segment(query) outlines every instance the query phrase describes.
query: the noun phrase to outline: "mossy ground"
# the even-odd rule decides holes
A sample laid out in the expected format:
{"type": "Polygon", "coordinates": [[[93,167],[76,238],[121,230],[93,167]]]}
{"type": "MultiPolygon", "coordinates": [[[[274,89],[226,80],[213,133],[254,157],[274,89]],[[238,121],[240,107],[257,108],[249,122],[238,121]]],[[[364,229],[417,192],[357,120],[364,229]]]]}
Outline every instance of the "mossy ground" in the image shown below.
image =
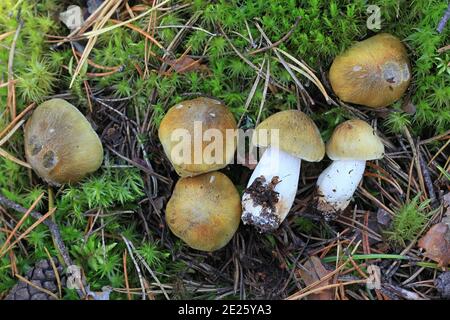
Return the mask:
{"type": "MultiPolygon", "coordinates": [[[[17,113],[54,95],[67,99],[89,117],[107,147],[105,162],[100,170],[80,183],[55,190],[56,220],[72,257],[83,269],[92,290],[100,290],[104,285],[116,288],[111,298],[126,299],[123,261],[127,248],[121,236],[130,240],[174,298],[255,297],[275,298],[284,297],[296,291],[295,277],[288,277],[300,253],[305,257],[342,231],[343,225],[316,224],[303,217],[291,218],[275,235],[263,236],[243,226],[228,247],[215,254],[201,254],[186,247],[165,228],[163,208],[173,186],[144,173],[139,168],[152,166],[154,171],[173,182],[176,177],[163,155],[155,134],[167,108],[184,99],[201,94],[217,97],[225,102],[238,120],[242,117],[244,126],[251,127],[256,121],[263,98],[262,119],[279,110],[301,107],[314,118],[326,141],[337,124],[356,115],[351,108],[327,105],[320,93],[306,78],[299,77],[316,103],[310,106],[304,106],[293,80],[271,49],[254,55],[249,53],[265,44],[255,24],[260,25],[272,43],[286,35],[301,17],[291,36],[278,46],[309,65],[326,86],[326,73],[334,57],[354,42],[375,34],[365,25],[368,17],[366,1],[268,1],[264,0],[244,1],[169,1],[171,9],[148,15],[131,23],[146,35],[124,26],[100,35],[86,65],[70,87],[77,60],[73,53],[87,44],[82,39],[72,47],[67,43],[57,46],[50,35],[66,36],[70,31],[56,19],[71,3],[86,7],[85,1],[29,1],[3,0],[0,5],[0,132],[10,123],[11,104],[8,100],[8,63],[15,32],[23,22],[15,45],[13,67],[17,113]],[[256,77],[256,70],[245,62],[236,50],[257,67],[270,65],[270,77],[279,85],[270,85],[264,97],[264,79],[260,82],[246,112],[244,107],[256,77]],[[164,65],[184,55],[198,61],[194,70],[188,72],[164,65]],[[313,246],[304,251],[303,244],[311,242],[313,246]],[[190,21],[192,27],[180,32],[190,21]],[[153,37],[161,46],[149,41],[153,37]]],[[[435,212],[428,203],[416,212],[416,203],[409,205],[409,194],[423,190],[420,176],[410,169],[415,162],[405,132],[406,127],[414,140],[431,138],[450,129],[450,51],[437,51],[449,43],[449,26],[439,35],[436,28],[447,7],[447,1],[429,0],[403,1],[383,0],[372,2],[381,8],[381,32],[390,32],[404,41],[409,52],[413,70],[413,80],[405,97],[390,108],[378,112],[362,110],[369,120],[376,120],[378,129],[390,144],[391,159],[368,169],[373,175],[387,177],[387,181],[373,178],[364,184],[364,189],[394,213],[401,212],[389,231],[396,244],[384,250],[400,252],[397,245],[413,240],[429,217],[421,212],[435,212]],[[405,225],[405,219],[412,216],[416,219],[407,220],[415,226],[405,225]],[[401,192],[390,190],[398,185],[401,192]]],[[[0,258],[0,297],[16,283],[12,270],[22,273],[40,259],[47,257],[46,248],[53,255],[58,255],[46,226],[40,225],[29,234],[20,246],[0,258]]],[[[48,189],[30,170],[0,156],[0,193],[27,208],[42,192],[46,196],[36,209],[44,213],[48,210],[48,189]]],[[[302,187],[293,209],[297,216],[306,210],[314,178],[324,165],[305,165],[311,172],[302,174],[302,187]]],[[[448,175],[442,174],[448,167],[444,153],[440,153],[429,168],[437,194],[448,187],[448,175]]],[[[368,212],[376,213],[379,208],[364,192],[358,192],[356,198],[357,218],[368,212]]],[[[22,131],[18,130],[2,147],[17,158],[23,159],[22,131]]],[[[241,190],[249,171],[238,166],[231,166],[225,170],[241,190]]],[[[15,213],[1,210],[0,228],[9,230],[21,217],[15,213]]],[[[436,139],[418,148],[429,161],[445,141],[436,139]]],[[[130,288],[140,288],[139,278],[128,255],[127,275],[130,288]]],[[[149,8],[152,1],[127,1],[136,16],[149,8]]],[[[122,5],[113,19],[125,21],[130,18],[129,11],[122,5]]],[[[75,291],[65,290],[65,298],[76,298],[75,291]]],[[[31,219],[22,226],[21,232],[34,223],[31,219]]],[[[6,238],[6,233],[0,231],[0,247],[6,238]]],[[[427,200],[426,192],[419,198],[423,202],[427,200]]],[[[149,282],[154,280],[146,273],[149,282]]],[[[164,297],[155,291],[157,298],[164,297]]]]}

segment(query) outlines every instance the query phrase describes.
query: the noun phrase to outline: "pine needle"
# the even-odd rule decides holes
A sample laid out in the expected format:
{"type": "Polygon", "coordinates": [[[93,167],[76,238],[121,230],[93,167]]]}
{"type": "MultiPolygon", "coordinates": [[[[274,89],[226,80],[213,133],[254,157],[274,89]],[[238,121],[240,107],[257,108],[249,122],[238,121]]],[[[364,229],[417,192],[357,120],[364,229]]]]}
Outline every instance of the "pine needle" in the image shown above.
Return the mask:
{"type": "Polygon", "coordinates": [[[0,252],[3,252],[5,248],[10,242],[10,241],[17,231],[25,221],[29,215],[34,209],[37,205],[44,195],[42,192],[32,204],[25,214],[22,217],[11,232],[10,233],[3,245],[0,249],[0,252]]]}
{"type": "Polygon", "coordinates": [[[320,80],[317,77],[307,66],[291,55],[283,50],[279,48],[275,48],[275,50],[281,53],[294,62],[300,67],[300,69],[288,63],[290,67],[303,75],[304,75],[314,83],[319,89],[325,98],[328,103],[331,100],[324,87],[320,80]],[[310,76],[306,76],[307,73],[310,76]]]}
{"type": "Polygon", "coordinates": [[[15,51],[16,46],[19,34],[23,26],[23,21],[20,19],[18,27],[15,31],[14,37],[12,42],[8,60],[8,88],[7,103],[9,107],[10,112],[10,116],[13,121],[16,116],[16,105],[15,84],[14,77],[13,66],[15,51]]]}
{"type": "Polygon", "coordinates": [[[22,120],[18,122],[14,127],[4,138],[0,139],[0,147],[5,144],[18,129],[22,126],[25,121],[26,120],[22,120]]]}
{"type": "Polygon", "coordinates": [[[5,150],[1,148],[0,149],[0,156],[1,156],[11,161],[16,163],[17,164],[29,169],[32,169],[32,167],[27,163],[17,158],[9,153],[5,150]]]}
{"type": "Polygon", "coordinates": [[[171,0],[166,0],[155,6],[141,14],[135,17],[128,20],[115,25],[111,26],[101,29],[91,31],[84,34],[84,37],[89,38],[98,36],[102,34],[113,30],[131,23],[144,17],[153,11],[160,8],[161,7],[165,4],[171,0]]]}
{"type": "Polygon", "coordinates": [[[1,41],[12,35],[16,32],[14,29],[13,31],[7,32],[3,34],[0,35],[0,41],[1,41]]]}
{"type": "Polygon", "coordinates": [[[23,277],[18,274],[16,274],[16,277],[21,281],[25,283],[26,283],[34,288],[51,296],[57,300],[61,300],[55,294],[50,291],[39,286],[33,283],[27,279],[23,277]]]}
{"type": "Polygon", "coordinates": [[[14,120],[10,122],[6,128],[0,133],[0,138],[1,138],[19,121],[25,116],[28,112],[29,111],[34,108],[36,104],[34,103],[32,103],[19,114],[14,120]]]}
{"type": "Polygon", "coordinates": [[[44,249],[48,257],[54,273],[55,275],[56,281],[58,286],[59,298],[62,298],[62,286],[60,276],[58,270],[52,257],[50,253],[46,247],[44,247],[44,249]]]}
{"type": "Polygon", "coordinates": [[[56,208],[53,208],[49,211],[34,223],[10,245],[5,249],[1,251],[0,252],[0,258],[4,256],[4,254],[8,252],[10,250],[20,241],[24,238],[46,219],[53,214],[56,210],[56,208]]]}
{"type": "MultiPolygon", "coordinates": [[[[122,0],[115,0],[108,2],[100,13],[98,21],[93,26],[94,31],[102,29],[105,24],[107,23],[110,18],[116,11],[122,2],[122,0]]],[[[72,88],[73,85],[77,77],[81,71],[90,54],[96,43],[98,35],[93,35],[95,36],[90,37],[83,53],[77,66],[76,70],[75,70],[69,87],[72,88]]]]}

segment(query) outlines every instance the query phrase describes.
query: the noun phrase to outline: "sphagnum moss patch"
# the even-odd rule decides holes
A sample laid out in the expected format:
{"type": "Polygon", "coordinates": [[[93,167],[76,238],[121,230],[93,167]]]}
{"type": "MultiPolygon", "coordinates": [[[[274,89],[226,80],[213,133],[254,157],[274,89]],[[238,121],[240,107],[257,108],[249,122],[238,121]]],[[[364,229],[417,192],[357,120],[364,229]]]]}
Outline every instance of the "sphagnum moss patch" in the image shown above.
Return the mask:
{"type": "MultiPolygon", "coordinates": [[[[0,132],[4,131],[11,121],[8,78],[14,78],[16,115],[33,103],[38,104],[53,97],[66,99],[84,113],[100,137],[105,148],[105,160],[100,170],[77,184],[67,185],[49,192],[46,185],[28,170],[10,159],[0,156],[0,193],[26,209],[43,193],[43,198],[34,209],[45,214],[52,202],[57,209],[53,216],[72,258],[84,271],[92,291],[100,291],[103,286],[113,286],[112,299],[141,298],[139,289],[127,293],[123,265],[125,260],[129,288],[140,288],[141,284],[124,238],[134,245],[132,253],[154,271],[172,297],[185,298],[244,298],[240,283],[245,286],[245,298],[284,298],[295,293],[294,277],[290,277],[292,268],[309,254],[322,254],[326,245],[329,258],[343,252],[336,247],[349,244],[356,229],[369,230],[358,248],[354,243],[347,249],[366,254],[368,246],[396,255],[419,236],[425,221],[437,222],[441,193],[448,189],[448,151],[440,148],[447,142],[450,125],[449,51],[441,49],[448,45],[449,26],[439,34],[436,28],[448,5],[446,1],[433,0],[401,1],[387,0],[373,1],[381,10],[381,31],[396,35],[406,46],[411,63],[412,81],[405,96],[388,109],[377,112],[327,104],[313,84],[300,75],[296,74],[317,104],[305,106],[291,76],[271,49],[255,54],[249,53],[268,45],[257,28],[258,23],[274,44],[295,28],[277,47],[310,66],[335,100],[327,80],[327,73],[334,58],[352,45],[375,34],[366,24],[368,16],[366,1],[308,1],[300,4],[294,0],[274,1],[171,1],[171,10],[152,13],[131,23],[136,30],[122,26],[99,36],[87,63],[70,87],[71,80],[87,40],[78,40],[72,49],[69,43],[57,44],[69,31],[57,18],[71,3],[86,7],[86,1],[27,1],[5,0],[0,5],[0,132]],[[331,224],[317,223],[308,208],[315,179],[328,163],[309,165],[300,178],[301,182],[291,213],[279,231],[266,237],[257,238],[250,229],[241,227],[229,245],[213,256],[192,251],[171,235],[164,223],[164,208],[177,178],[162,152],[155,134],[168,108],[179,102],[201,95],[213,96],[225,103],[238,121],[242,117],[242,126],[255,126],[262,100],[261,120],[281,110],[300,108],[314,118],[325,142],[339,123],[359,115],[376,127],[387,147],[387,159],[368,165],[365,177],[352,202],[351,214],[331,224]],[[383,249],[385,234],[371,224],[378,210],[388,212],[395,220],[388,230],[395,245],[383,249]],[[193,70],[179,72],[167,63],[185,56],[199,62],[193,70]],[[262,75],[269,69],[271,81],[264,96],[265,79],[261,78],[248,107],[244,107],[263,61],[262,75]],[[235,264],[224,265],[238,253],[257,259],[237,259],[241,277],[235,280],[235,264]],[[314,228],[300,228],[298,217],[314,222],[314,228]],[[8,65],[13,46],[12,74],[8,65]]],[[[12,249],[13,262],[10,254],[0,256],[0,297],[4,297],[16,282],[11,270],[24,274],[38,261],[59,254],[47,228],[41,224],[12,249]]],[[[20,126],[1,148],[18,159],[24,159],[23,132],[20,126]]],[[[224,170],[240,190],[244,189],[250,170],[232,164],[224,170]]],[[[0,229],[12,230],[22,216],[4,207],[0,212],[0,229]]],[[[389,279],[399,283],[414,273],[416,266],[399,268],[389,279]]],[[[131,17],[122,3],[113,19],[125,21],[131,17]]],[[[137,16],[149,2],[127,1],[137,16]]],[[[432,279],[434,271],[428,262],[427,269],[418,276],[417,281],[432,279]]],[[[63,299],[79,298],[74,290],[64,290],[63,299]]],[[[23,233],[34,221],[29,217],[17,232],[23,233]]],[[[6,242],[7,234],[0,231],[0,248],[6,242]]],[[[145,266],[140,265],[146,279],[153,281],[145,266]]],[[[408,251],[415,259],[421,253],[408,251]]]]}

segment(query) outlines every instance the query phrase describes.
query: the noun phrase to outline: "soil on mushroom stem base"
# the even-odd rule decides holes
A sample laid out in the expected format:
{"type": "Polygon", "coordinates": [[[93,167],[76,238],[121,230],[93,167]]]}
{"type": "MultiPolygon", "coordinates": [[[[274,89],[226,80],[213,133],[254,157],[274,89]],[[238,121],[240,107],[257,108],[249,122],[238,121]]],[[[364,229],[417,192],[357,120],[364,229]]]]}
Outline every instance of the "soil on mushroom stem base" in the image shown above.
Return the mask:
{"type": "Polygon", "coordinates": [[[245,191],[249,198],[249,201],[252,201],[254,207],[261,206],[261,210],[257,218],[249,212],[244,212],[241,220],[245,223],[256,227],[259,231],[263,232],[276,229],[280,223],[280,218],[276,215],[277,205],[279,201],[279,193],[274,190],[276,186],[280,181],[278,176],[273,177],[270,182],[266,182],[264,175],[256,178],[253,182],[245,191]]]}

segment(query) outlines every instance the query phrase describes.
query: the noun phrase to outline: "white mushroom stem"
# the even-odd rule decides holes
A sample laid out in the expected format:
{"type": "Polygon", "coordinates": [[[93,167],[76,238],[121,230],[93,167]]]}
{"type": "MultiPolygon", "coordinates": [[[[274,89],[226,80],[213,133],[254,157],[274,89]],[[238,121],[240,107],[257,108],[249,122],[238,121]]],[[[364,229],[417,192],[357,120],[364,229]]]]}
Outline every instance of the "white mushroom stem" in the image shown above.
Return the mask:
{"type": "Polygon", "coordinates": [[[365,169],[366,161],[362,160],[336,160],[320,174],[317,181],[318,195],[319,197],[318,210],[328,214],[333,215],[345,209],[348,205],[363,176],[364,171],[365,169]]]}
{"type": "Polygon", "coordinates": [[[291,155],[275,147],[269,147],[264,153],[254,171],[248,183],[247,188],[242,197],[242,205],[243,209],[242,218],[244,224],[252,224],[261,231],[269,231],[278,228],[287,215],[294,201],[296,195],[301,164],[301,159],[291,155]],[[261,178],[264,187],[262,192],[255,194],[250,188],[257,178],[261,178]],[[260,203],[266,197],[274,194],[271,190],[277,193],[275,203],[260,203]]]}

